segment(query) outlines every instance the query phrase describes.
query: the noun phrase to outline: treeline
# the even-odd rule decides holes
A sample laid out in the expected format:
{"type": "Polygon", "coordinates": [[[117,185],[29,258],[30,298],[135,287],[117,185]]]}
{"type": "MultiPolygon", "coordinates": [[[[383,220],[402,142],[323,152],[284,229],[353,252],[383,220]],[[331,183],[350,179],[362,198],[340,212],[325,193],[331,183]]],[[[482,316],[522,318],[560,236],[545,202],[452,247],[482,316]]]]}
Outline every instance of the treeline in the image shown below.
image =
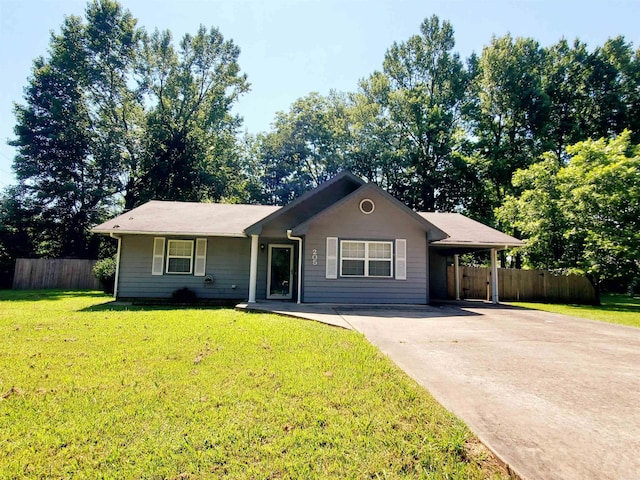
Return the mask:
{"type": "MultiPolygon", "coordinates": [[[[416,210],[459,211],[522,236],[535,237],[536,232],[514,206],[532,186],[523,171],[540,163],[557,172],[571,163],[571,145],[591,139],[624,137],[629,153],[640,140],[640,52],[620,36],[592,49],[579,40],[543,47],[533,38],[493,37],[481,53],[463,60],[455,51],[454,27],[434,16],[423,21],[418,35],[391,45],[382,60],[382,68],[359,82],[352,92],[311,93],[276,115],[270,132],[240,136],[241,119],[231,113],[236,99],[250,89],[238,63],[239,49],[216,29],[200,28],[195,35],[186,35],[176,47],[169,31],[149,33],[137,26],[135,18],[114,0],[95,0],[87,6],[84,18],[67,17],[58,33],[52,35],[48,56],[35,59],[22,104],[16,106],[15,146],[18,152],[13,165],[19,183],[7,190],[1,200],[0,260],[6,264],[18,256],[97,256],[100,243],[87,233],[90,226],[110,215],[153,199],[284,204],[345,168],[379,185],[416,210]]],[[[521,258],[532,266],[563,268],[578,265],[573,249],[584,247],[586,236],[568,247],[565,232],[558,230],[546,244],[542,240],[521,258]]],[[[548,226],[573,228],[571,222],[556,222],[548,226]]]]}

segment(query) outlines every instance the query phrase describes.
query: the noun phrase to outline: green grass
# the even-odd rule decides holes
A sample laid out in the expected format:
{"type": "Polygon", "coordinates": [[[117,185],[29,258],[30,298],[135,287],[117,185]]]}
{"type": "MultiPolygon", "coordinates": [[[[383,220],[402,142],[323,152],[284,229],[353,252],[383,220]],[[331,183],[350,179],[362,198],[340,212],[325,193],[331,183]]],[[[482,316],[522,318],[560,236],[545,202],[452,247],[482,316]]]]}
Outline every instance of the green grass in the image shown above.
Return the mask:
{"type": "Polygon", "coordinates": [[[596,320],[631,326],[640,327],[640,298],[632,298],[626,295],[601,295],[601,306],[577,305],[565,305],[521,302],[508,302],[512,305],[555,313],[559,313],[587,319],[596,320]]]}
{"type": "Polygon", "coordinates": [[[0,478],[283,478],[484,478],[504,476],[505,472],[465,427],[359,334],[307,321],[224,309],[110,308],[109,298],[94,292],[24,292],[0,291],[0,478]]]}

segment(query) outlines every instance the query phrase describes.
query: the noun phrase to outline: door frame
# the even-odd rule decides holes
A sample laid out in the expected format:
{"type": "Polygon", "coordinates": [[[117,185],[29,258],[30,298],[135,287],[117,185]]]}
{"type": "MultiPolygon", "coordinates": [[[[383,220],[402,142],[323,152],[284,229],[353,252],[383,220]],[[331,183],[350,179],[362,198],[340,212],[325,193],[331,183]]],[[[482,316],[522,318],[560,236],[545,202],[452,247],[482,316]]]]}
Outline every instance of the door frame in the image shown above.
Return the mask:
{"type": "Polygon", "coordinates": [[[291,300],[293,296],[294,261],[294,245],[290,244],[268,244],[268,249],[267,283],[266,298],[269,299],[274,299],[291,300]],[[272,259],[272,254],[273,248],[284,248],[289,249],[290,253],[289,258],[289,291],[288,295],[271,295],[272,259]]]}

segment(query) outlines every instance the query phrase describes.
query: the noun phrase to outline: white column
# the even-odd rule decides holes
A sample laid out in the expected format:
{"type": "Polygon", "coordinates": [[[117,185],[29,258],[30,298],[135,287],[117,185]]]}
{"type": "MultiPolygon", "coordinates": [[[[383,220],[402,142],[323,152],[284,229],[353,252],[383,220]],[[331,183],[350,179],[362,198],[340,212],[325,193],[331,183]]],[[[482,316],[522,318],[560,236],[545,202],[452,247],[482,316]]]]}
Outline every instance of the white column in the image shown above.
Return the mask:
{"type": "Polygon", "coordinates": [[[498,280],[497,257],[497,249],[492,249],[491,252],[491,301],[495,304],[499,303],[498,286],[498,280]]]}
{"type": "Polygon", "coordinates": [[[259,247],[258,243],[259,237],[258,235],[251,235],[251,245],[250,268],[249,291],[249,303],[255,303],[256,301],[257,270],[258,262],[258,255],[259,247]]]}
{"type": "Polygon", "coordinates": [[[454,267],[455,289],[455,299],[459,301],[460,300],[460,288],[459,267],[459,256],[458,254],[454,254],[454,267]]]}

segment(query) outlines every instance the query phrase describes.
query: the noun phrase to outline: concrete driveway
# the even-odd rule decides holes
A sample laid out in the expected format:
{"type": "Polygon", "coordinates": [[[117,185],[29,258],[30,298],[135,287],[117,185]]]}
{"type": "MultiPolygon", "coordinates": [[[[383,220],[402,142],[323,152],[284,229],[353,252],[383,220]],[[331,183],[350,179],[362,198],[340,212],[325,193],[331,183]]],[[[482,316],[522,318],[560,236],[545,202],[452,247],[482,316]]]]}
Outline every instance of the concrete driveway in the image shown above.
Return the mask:
{"type": "Polygon", "coordinates": [[[524,479],[640,479],[640,329],[515,308],[479,304],[466,307],[446,306],[442,307],[400,308],[335,307],[336,312],[435,396],[437,400],[459,417],[500,457],[524,479]]]}

